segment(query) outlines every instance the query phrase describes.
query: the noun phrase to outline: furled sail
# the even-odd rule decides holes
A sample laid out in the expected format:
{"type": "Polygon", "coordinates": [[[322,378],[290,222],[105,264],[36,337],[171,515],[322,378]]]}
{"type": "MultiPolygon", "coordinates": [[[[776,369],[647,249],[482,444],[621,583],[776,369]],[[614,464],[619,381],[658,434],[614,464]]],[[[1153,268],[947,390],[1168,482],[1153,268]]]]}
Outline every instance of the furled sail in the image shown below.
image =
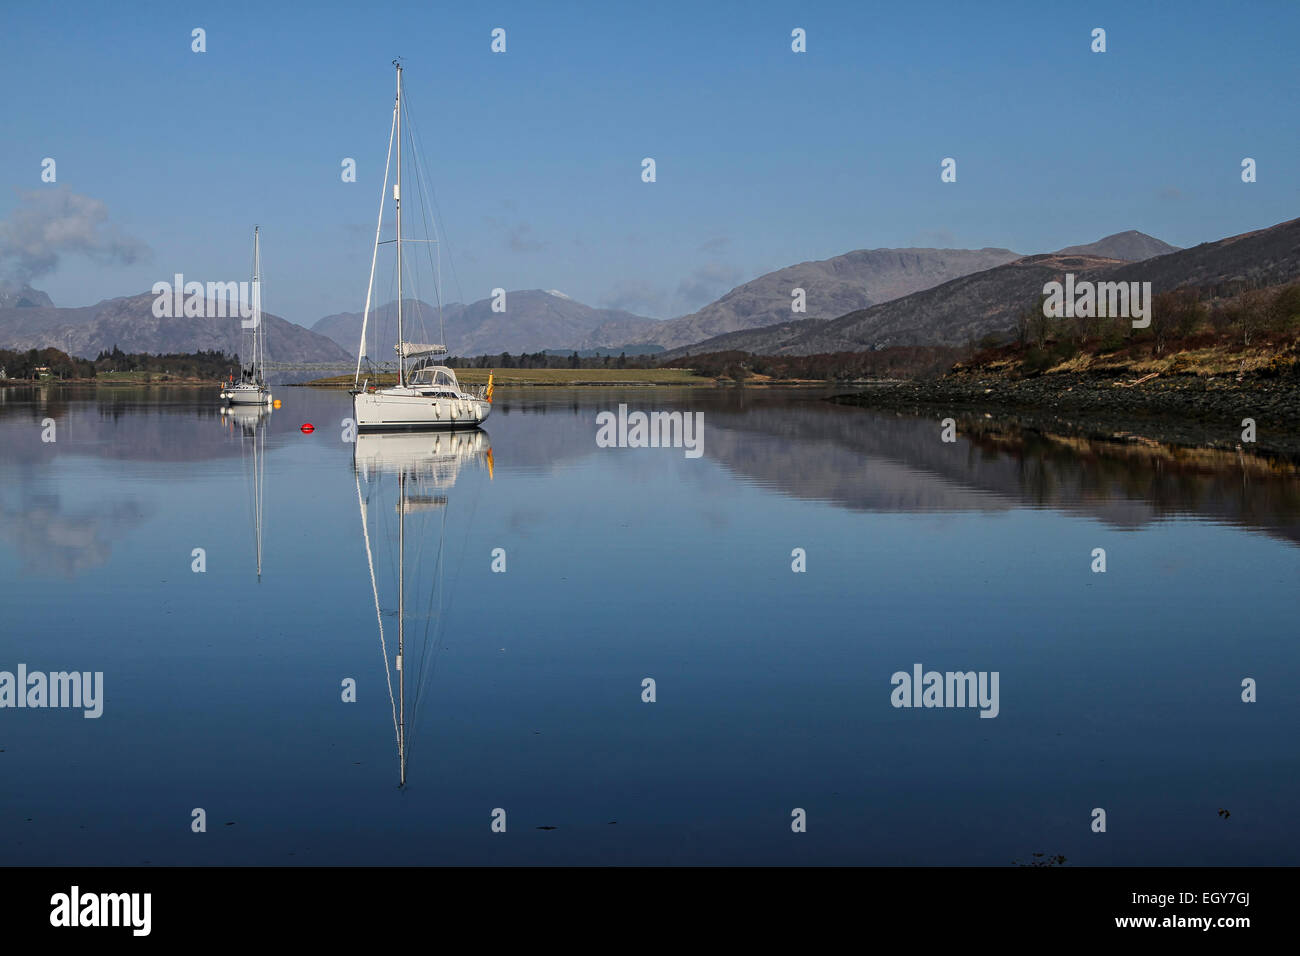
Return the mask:
{"type": "Polygon", "coordinates": [[[405,342],[399,342],[396,348],[402,358],[415,358],[433,355],[444,354],[448,351],[445,346],[440,344],[421,344],[405,342]]]}

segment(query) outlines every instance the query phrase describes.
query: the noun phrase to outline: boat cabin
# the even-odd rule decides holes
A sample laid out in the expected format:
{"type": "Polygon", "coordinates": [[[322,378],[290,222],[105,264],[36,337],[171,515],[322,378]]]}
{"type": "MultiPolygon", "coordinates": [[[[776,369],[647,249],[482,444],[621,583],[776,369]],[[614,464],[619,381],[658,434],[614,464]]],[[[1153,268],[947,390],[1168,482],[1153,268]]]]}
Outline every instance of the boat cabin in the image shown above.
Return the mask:
{"type": "Polygon", "coordinates": [[[419,390],[425,396],[461,398],[460,389],[454,372],[446,366],[435,366],[416,369],[409,374],[408,384],[411,388],[419,390]]]}

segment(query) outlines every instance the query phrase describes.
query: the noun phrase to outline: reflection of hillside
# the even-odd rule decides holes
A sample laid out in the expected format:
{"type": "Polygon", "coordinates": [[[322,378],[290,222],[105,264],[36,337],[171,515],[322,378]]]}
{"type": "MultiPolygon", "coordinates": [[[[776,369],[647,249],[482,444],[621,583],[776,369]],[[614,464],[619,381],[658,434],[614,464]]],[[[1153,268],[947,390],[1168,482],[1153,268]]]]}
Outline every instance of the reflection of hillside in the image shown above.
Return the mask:
{"type": "Polygon", "coordinates": [[[591,394],[579,395],[569,389],[498,390],[491,417],[485,425],[490,429],[494,446],[502,453],[502,467],[513,471],[546,470],[581,459],[597,451],[595,416],[600,409],[617,406],[619,401],[644,402],[650,400],[644,391],[631,399],[612,390],[590,390],[591,394]]]}
{"type": "Polygon", "coordinates": [[[8,401],[0,402],[0,437],[4,463],[46,463],[54,456],[70,454],[131,461],[182,462],[211,460],[241,456],[238,438],[221,428],[222,414],[215,385],[210,389],[53,388],[13,390],[8,401]],[[57,440],[51,445],[41,441],[41,421],[47,417],[56,420],[57,440]]]}
{"type": "Polygon", "coordinates": [[[139,391],[127,390],[57,388],[24,390],[0,404],[0,440],[4,447],[4,463],[45,462],[57,454],[80,454],[127,460],[183,461],[209,459],[240,454],[237,445],[222,442],[209,426],[220,420],[215,388],[210,392],[193,389],[139,391]],[[42,442],[40,422],[47,417],[57,421],[57,441],[51,445],[42,442]]]}
{"type": "Polygon", "coordinates": [[[937,425],[903,420],[874,422],[866,429],[863,420],[836,414],[840,409],[823,409],[816,402],[812,406],[752,407],[740,413],[717,411],[705,413],[705,452],[733,471],[783,494],[829,502],[855,510],[924,511],[1008,510],[1016,505],[1012,497],[1005,495],[1002,482],[957,481],[941,469],[941,455],[931,455],[929,446],[940,446],[951,454],[952,446],[939,443],[937,425]]]}
{"type": "Polygon", "coordinates": [[[14,507],[8,501],[0,506],[0,537],[10,543],[14,552],[21,555],[25,572],[70,577],[108,562],[114,542],[126,532],[141,524],[147,516],[140,504],[132,499],[106,502],[81,507],[75,512],[66,511],[63,502],[55,495],[24,494],[14,507]]]}
{"type": "Polygon", "coordinates": [[[1081,510],[1119,526],[1132,526],[1188,513],[1257,529],[1300,543],[1300,473],[1295,466],[1236,451],[1180,447],[1152,441],[1115,442],[1010,428],[1000,429],[992,422],[971,427],[971,441],[983,450],[1019,461],[1035,461],[1034,478],[1025,491],[1043,505],[1081,510]]]}
{"type": "Polygon", "coordinates": [[[595,412],[626,402],[630,408],[705,411],[704,454],[739,475],[779,494],[831,503],[855,510],[900,511],[1001,511],[1026,506],[1077,512],[1120,528],[1137,528],[1168,517],[1189,513],[1265,531],[1300,542],[1300,480],[1284,468],[1253,456],[1151,443],[1125,444],[1054,436],[979,417],[960,420],[956,445],[940,442],[938,421],[829,404],[812,393],[643,389],[587,391],[541,389],[509,393],[510,412],[497,407],[491,420],[494,445],[509,452],[509,467],[554,467],[600,452],[594,445],[595,412]]]}
{"type": "MultiPolygon", "coordinates": [[[[653,388],[601,389],[540,388],[500,390],[490,423],[492,441],[506,470],[551,471],[603,452],[595,445],[596,413],[623,403],[640,410],[701,410],[705,413],[704,454],[735,473],[777,493],[865,511],[1003,511],[1025,505],[1077,512],[1118,527],[1135,528],[1173,515],[1190,514],[1256,528],[1300,543],[1300,479],[1291,471],[1253,456],[1141,442],[1124,444],[1067,437],[1053,424],[1021,429],[1013,420],[959,416],[957,444],[941,443],[938,418],[924,419],[830,404],[811,392],[653,388]]],[[[40,465],[66,454],[165,462],[200,461],[240,456],[240,441],[221,427],[214,395],[191,389],[141,391],[45,389],[50,398],[0,399],[0,464],[40,465]],[[40,421],[47,416],[58,420],[58,444],[42,444],[40,421]]],[[[289,442],[339,442],[338,424],[351,412],[346,392],[298,389],[288,391],[284,410],[268,420],[267,452],[289,442]],[[297,425],[314,420],[316,437],[303,438],[297,425]]],[[[437,459],[446,449],[417,448],[437,459]]],[[[389,452],[405,442],[394,438],[389,452]]]]}
{"type": "Polygon", "coordinates": [[[959,424],[957,444],[940,442],[938,419],[918,419],[807,402],[779,407],[756,404],[741,412],[718,410],[707,414],[705,452],[737,473],[788,495],[829,501],[856,510],[990,510],[1024,504],[1082,513],[1119,527],[1132,528],[1178,514],[1192,514],[1266,531],[1300,543],[1300,485],[1294,468],[1244,454],[1181,448],[1152,442],[1120,443],[1064,437],[1000,426],[994,419],[972,419],[959,424]]]}

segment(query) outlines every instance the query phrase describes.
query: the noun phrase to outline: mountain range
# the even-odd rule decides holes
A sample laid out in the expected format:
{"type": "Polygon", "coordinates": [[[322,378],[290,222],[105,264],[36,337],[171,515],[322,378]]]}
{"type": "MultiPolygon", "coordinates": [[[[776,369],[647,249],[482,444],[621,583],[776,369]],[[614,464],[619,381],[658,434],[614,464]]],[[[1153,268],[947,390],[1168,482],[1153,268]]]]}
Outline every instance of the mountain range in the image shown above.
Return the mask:
{"type": "MultiPolygon", "coordinates": [[[[1005,249],[904,249],[859,250],[826,260],[805,262],[770,272],[733,289],[718,300],[689,315],[665,321],[650,319],[623,311],[591,308],[556,291],[531,290],[507,293],[505,312],[493,312],[491,299],[443,306],[444,343],[453,354],[469,355],[565,348],[611,348],[650,345],[671,349],[732,331],[761,327],[791,315],[792,290],[804,289],[806,318],[829,320],[854,310],[915,292],[1019,258],[1019,254],[1005,249]]],[[[324,317],[311,328],[354,351],[360,335],[361,313],[341,313],[324,317]]],[[[425,340],[438,341],[437,311],[424,302],[404,299],[404,314],[412,317],[415,329],[424,322],[425,340]]],[[[396,342],[394,302],[377,309],[378,343],[396,342]]]]}
{"type": "MultiPolygon", "coordinates": [[[[620,310],[593,308],[552,289],[508,291],[505,312],[492,311],[492,299],[443,306],[441,323],[436,308],[415,299],[404,300],[407,340],[445,343],[453,354],[468,355],[567,349],[661,347],[671,356],[728,349],[791,354],[925,342],[937,344],[962,341],[986,328],[1008,327],[1027,296],[1059,271],[1089,272],[1175,253],[1176,247],[1133,230],[1045,255],[1025,256],[1007,249],[868,249],[785,267],[748,281],[692,314],[669,320],[655,320],[620,310]],[[795,289],[802,289],[806,311],[797,313],[791,309],[795,289]]],[[[115,346],[127,351],[190,352],[200,349],[239,350],[242,330],[237,319],[154,318],[152,293],[106,300],[89,307],[56,308],[44,292],[10,283],[0,285],[0,347],[22,349],[51,346],[88,358],[115,346]]],[[[360,312],[324,316],[308,329],[267,313],[267,354],[275,362],[354,362],[361,324],[360,312]]],[[[375,360],[389,360],[396,337],[394,302],[372,312],[368,351],[375,360]]]]}
{"type": "MultiPolygon", "coordinates": [[[[0,347],[16,350],[55,347],[71,355],[92,358],[117,346],[125,352],[146,352],[155,354],[190,353],[201,350],[219,350],[232,355],[240,353],[243,332],[239,318],[154,317],[153,313],[154,293],[104,300],[90,307],[66,308],[35,304],[23,306],[0,304],[0,347]]],[[[329,339],[273,314],[262,312],[267,360],[287,363],[355,361],[355,347],[350,354],[329,339]]],[[[35,303],[35,295],[49,303],[48,295],[28,289],[13,297],[35,303]]]]}
{"type": "Polygon", "coordinates": [[[858,309],[927,289],[962,276],[982,271],[1019,258],[1019,254],[1006,249],[986,248],[977,250],[917,248],[857,250],[826,260],[804,262],[767,273],[736,288],[693,314],[664,322],[650,332],[654,343],[673,349],[726,333],[786,321],[792,317],[793,289],[804,289],[806,311],[799,316],[810,321],[832,319],[858,309]]]}
{"type": "Polygon", "coordinates": [[[682,354],[737,350],[769,355],[801,355],[863,350],[908,345],[961,345],[986,334],[1012,327],[1018,314],[1035,301],[1044,284],[1067,272],[1079,273],[1124,264],[1121,260],[1099,256],[1047,254],[1026,257],[910,295],[827,321],[811,320],[792,321],[716,337],[664,354],[667,360],[682,354]]]}
{"type": "MultiPolygon", "coordinates": [[[[1300,218],[1269,227],[1132,262],[1119,261],[1119,256],[1057,253],[1027,257],[908,296],[842,316],[829,322],[798,321],[720,336],[665,355],[669,359],[689,351],[696,354],[735,350],[772,355],[805,355],[841,351],[858,351],[905,345],[961,345],[992,333],[1005,333],[1014,326],[1017,314],[1036,302],[1044,284],[1070,272],[1092,281],[1151,282],[1153,294],[1193,286],[1227,296],[1254,287],[1277,285],[1300,280],[1300,218]]],[[[1073,248],[1106,252],[1125,251],[1108,243],[1073,248]]]]}
{"type": "MultiPolygon", "coordinates": [[[[453,355],[472,355],[531,352],[560,348],[612,348],[648,341],[647,334],[662,323],[624,311],[592,308],[556,290],[522,290],[507,292],[504,298],[505,312],[492,311],[493,300],[486,298],[467,305],[456,303],[443,306],[440,325],[437,307],[416,299],[403,299],[404,333],[407,340],[446,345],[453,355]]],[[[395,301],[373,310],[367,332],[367,351],[376,360],[390,358],[397,338],[395,301]]],[[[355,356],[362,323],[362,312],[346,312],[325,316],[312,326],[312,331],[328,337],[355,356]]]]}

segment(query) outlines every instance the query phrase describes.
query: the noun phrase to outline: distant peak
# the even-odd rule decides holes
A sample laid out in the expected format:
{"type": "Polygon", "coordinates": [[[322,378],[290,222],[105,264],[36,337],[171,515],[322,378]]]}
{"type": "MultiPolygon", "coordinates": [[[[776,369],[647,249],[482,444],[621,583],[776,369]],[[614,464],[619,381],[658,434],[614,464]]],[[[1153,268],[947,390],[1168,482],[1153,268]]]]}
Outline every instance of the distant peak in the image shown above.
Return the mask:
{"type": "Polygon", "coordinates": [[[553,289],[548,289],[550,290],[545,290],[547,294],[567,300],[571,300],[571,297],[557,290],[553,289]]]}
{"type": "Polygon", "coordinates": [[[25,283],[9,280],[0,280],[0,308],[12,308],[53,307],[53,302],[45,292],[34,289],[25,283]]]}
{"type": "Polygon", "coordinates": [[[1089,255],[1122,260],[1129,262],[1141,261],[1178,251],[1180,247],[1171,245],[1151,236],[1136,230],[1128,230],[1107,236],[1092,243],[1067,247],[1058,251],[1056,255],[1089,255]]]}

